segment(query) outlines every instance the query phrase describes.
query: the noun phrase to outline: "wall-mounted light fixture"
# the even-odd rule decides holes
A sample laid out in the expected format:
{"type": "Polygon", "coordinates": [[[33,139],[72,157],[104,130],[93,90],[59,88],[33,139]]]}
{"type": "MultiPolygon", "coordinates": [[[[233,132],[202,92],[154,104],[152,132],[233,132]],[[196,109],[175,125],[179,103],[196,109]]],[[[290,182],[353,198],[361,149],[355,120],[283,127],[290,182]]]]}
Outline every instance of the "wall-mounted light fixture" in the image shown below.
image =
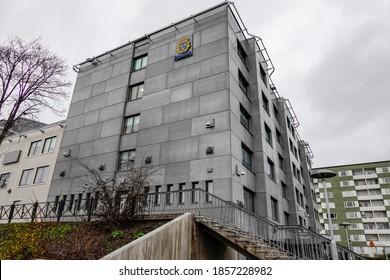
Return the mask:
{"type": "Polygon", "coordinates": [[[206,148],[206,154],[213,154],[214,152],[214,147],[212,146],[210,146],[206,148]]]}
{"type": "Polygon", "coordinates": [[[63,152],[62,156],[63,155],[65,157],[69,157],[71,153],[71,152],[70,148],[67,152],[63,152]]]}
{"type": "Polygon", "coordinates": [[[206,123],[206,128],[213,128],[215,125],[215,119],[209,119],[211,120],[207,120],[206,123]]]}
{"type": "Polygon", "coordinates": [[[152,162],[152,156],[147,156],[145,159],[145,164],[151,164],[152,162]]]}
{"type": "Polygon", "coordinates": [[[245,171],[241,169],[240,170],[237,164],[236,166],[236,175],[240,177],[245,175],[245,171]]]}

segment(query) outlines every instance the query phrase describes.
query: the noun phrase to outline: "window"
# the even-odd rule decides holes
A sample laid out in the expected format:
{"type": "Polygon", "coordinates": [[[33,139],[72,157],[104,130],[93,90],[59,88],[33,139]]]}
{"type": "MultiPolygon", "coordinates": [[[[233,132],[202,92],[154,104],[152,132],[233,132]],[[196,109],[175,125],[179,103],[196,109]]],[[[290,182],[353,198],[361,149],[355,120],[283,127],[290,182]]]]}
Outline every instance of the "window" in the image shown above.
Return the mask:
{"type": "Polygon", "coordinates": [[[270,145],[272,148],[272,132],[271,130],[266,123],[264,123],[265,131],[265,138],[266,140],[270,145]]]}
{"type": "Polygon", "coordinates": [[[49,166],[44,166],[42,167],[38,167],[36,172],[34,180],[34,184],[39,183],[45,183],[48,174],[49,166]]]}
{"type": "Polygon", "coordinates": [[[368,174],[376,174],[376,169],[374,168],[368,168],[364,170],[365,172],[363,173],[368,174]]]}
{"type": "Polygon", "coordinates": [[[353,175],[363,175],[364,174],[362,169],[353,169],[352,172],[353,175]]]}
{"type": "MultiPolygon", "coordinates": [[[[206,181],[206,192],[212,194],[213,192],[213,181],[206,181]]],[[[212,202],[212,197],[210,195],[206,194],[206,202],[212,202]]]]}
{"type": "Polygon", "coordinates": [[[42,140],[37,141],[33,142],[32,142],[30,146],[29,153],[28,151],[28,156],[32,156],[40,153],[41,151],[42,140]]]}
{"type": "Polygon", "coordinates": [[[284,163],[283,165],[284,160],[282,156],[283,155],[278,154],[278,158],[279,166],[283,171],[284,169],[284,163]]]}
{"type": "Polygon", "coordinates": [[[131,133],[136,132],[140,129],[139,128],[140,115],[136,115],[128,117],[125,118],[123,134],[127,134],[131,133]]]}
{"type": "Polygon", "coordinates": [[[339,174],[340,177],[347,176],[347,172],[345,171],[340,171],[339,174]]]}
{"type": "Polygon", "coordinates": [[[267,87],[268,84],[267,83],[267,75],[264,69],[260,63],[259,67],[260,65],[260,72],[261,78],[264,83],[267,87]]]}
{"type": "Polygon", "coordinates": [[[387,172],[385,173],[390,172],[390,168],[388,167],[382,167],[382,172],[384,173],[387,172]]]}
{"type": "Polygon", "coordinates": [[[184,192],[185,183],[180,183],[179,186],[179,204],[184,204],[185,202],[185,198],[184,194],[183,190],[184,192]]]}
{"type": "Polygon", "coordinates": [[[242,143],[242,164],[249,169],[253,168],[252,167],[252,162],[251,157],[252,159],[252,153],[249,148],[242,143]]]}
{"type": "MultiPolygon", "coordinates": [[[[330,218],[333,219],[337,219],[337,213],[330,213],[330,218]]],[[[323,216],[324,219],[327,219],[327,213],[324,213],[323,216]]]]}
{"type": "Polygon", "coordinates": [[[275,180],[275,167],[273,162],[268,158],[267,159],[267,165],[268,169],[267,171],[268,175],[271,179],[275,180]]]}
{"type": "Polygon", "coordinates": [[[344,208],[348,208],[357,207],[359,206],[357,201],[347,201],[345,202],[344,203],[344,208]]]}
{"type": "Polygon", "coordinates": [[[238,74],[239,82],[239,86],[245,94],[246,95],[248,95],[248,88],[249,84],[241,72],[239,70],[238,74]]]}
{"type": "Polygon", "coordinates": [[[371,205],[370,201],[359,201],[359,206],[362,207],[370,207],[371,205]]]}
{"type": "Polygon", "coordinates": [[[245,65],[246,63],[246,59],[247,55],[243,47],[238,39],[237,40],[237,51],[239,56],[244,63],[245,65]]]}
{"type": "Polygon", "coordinates": [[[145,68],[147,65],[147,54],[136,58],[134,58],[133,65],[133,71],[135,71],[145,68]]]}
{"type": "Polygon", "coordinates": [[[3,173],[5,174],[1,174],[0,177],[0,189],[2,188],[6,188],[9,180],[10,174],[11,173],[3,173]]]}
{"type": "Polygon", "coordinates": [[[281,141],[282,137],[281,139],[281,134],[279,130],[277,128],[276,130],[276,138],[279,144],[281,145],[281,141]]]}
{"type": "Polygon", "coordinates": [[[144,84],[142,83],[143,84],[134,85],[129,87],[128,96],[128,101],[131,101],[142,98],[144,93],[144,84]]]}
{"type": "Polygon", "coordinates": [[[133,165],[135,157],[135,150],[128,150],[130,151],[125,151],[120,153],[119,158],[118,170],[121,171],[123,171],[130,170],[133,165]]]}
{"type": "MultiPolygon", "coordinates": [[[[329,198],[333,198],[334,197],[333,192],[327,192],[327,197],[329,198]]],[[[325,198],[325,193],[320,193],[320,198],[325,198]]]]}
{"type": "Polygon", "coordinates": [[[284,211],[284,215],[285,225],[290,225],[290,217],[289,213],[285,212],[284,211]]]}
{"type": "Polygon", "coordinates": [[[168,184],[167,187],[166,199],[166,203],[167,205],[171,205],[172,203],[172,196],[173,194],[171,193],[173,186],[172,184],[168,184]]]}
{"type": "Polygon", "coordinates": [[[281,180],[281,184],[282,196],[283,198],[287,198],[287,185],[283,182],[281,180]]]}
{"type": "Polygon", "coordinates": [[[276,106],[275,105],[274,103],[273,105],[273,109],[274,115],[277,121],[278,120],[279,122],[279,112],[276,106]]]}
{"type": "Polygon", "coordinates": [[[291,131],[291,123],[289,118],[287,115],[286,120],[287,124],[287,128],[291,131]]]}
{"type": "Polygon", "coordinates": [[[269,103],[268,99],[265,95],[263,91],[262,92],[262,97],[263,107],[267,113],[268,115],[269,113],[269,103]]]}
{"type": "Polygon", "coordinates": [[[278,209],[278,202],[275,198],[271,197],[271,207],[272,219],[277,221],[279,220],[278,209]]]}
{"type": "Polygon", "coordinates": [[[24,185],[29,185],[31,182],[33,174],[33,169],[25,169],[27,170],[23,170],[19,185],[21,186],[24,185]]]}
{"type": "Polygon", "coordinates": [[[159,206],[160,204],[160,194],[161,186],[155,186],[155,191],[154,204],[155,206],[159,206]]]}
{"type": "Polygon", "coordinates": [[[349,181],[341,181],[340,184],[341,187],[348,186],[349,186],[349,181]]]}
{"type": "Polygon", "coordinates": [[[360,212],[346,212],[346,218],[353,218],[351,219],[356,218],[360,218],[361,216],[360,212]]]}
{"type": "Polygon", "coordinates": [[[390,227],[389,223],[377,223],[377,229],[390,229],[390,227]]]}
{"type": "Polygon", "coordinates": [[[244,201],[244,207],[246,210],[254,212],[254,193],[250,190],[244,187],[243,189],[244,201]]]}
{"type": "Polygon", "coordinates": [[[56,136],[49,138],[45,139],[43,150],[42,152],[44,153],[51,152],[54,150],[57,138],[57,136],[56,136]]]}
{"type": "Polygon", "coordinates": [[[244,109],[242,105],[240,105],[240,121],[243,126],[248,130],[250,130],[250,118],[251,118],[248,112],[244,109]]]}
{"type": "Polygon", "coordinates": [[[381,191],[383,195],[390,195],[390,188],[382,188],[381,191]]]}
{"type": "Polygon", "coordinates": [[[191,199],[191,203],[195,204],[199,202],[199,194],[196,189],[199,187],[199,182],[192,182],[192,186],[191,199]]]}

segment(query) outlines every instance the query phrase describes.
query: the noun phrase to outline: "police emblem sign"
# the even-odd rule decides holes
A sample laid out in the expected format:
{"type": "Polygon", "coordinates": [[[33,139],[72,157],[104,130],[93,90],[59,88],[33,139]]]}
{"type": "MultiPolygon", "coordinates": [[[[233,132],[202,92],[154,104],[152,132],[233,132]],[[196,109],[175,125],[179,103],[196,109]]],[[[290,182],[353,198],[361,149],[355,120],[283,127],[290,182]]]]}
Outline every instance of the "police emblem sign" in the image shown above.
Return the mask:
{"type": "Polygon", "coordinates": [[[191,41],[188,37],[182,37],[178,42],[176,46],[176,52],[179,54],[174,56],[174,60],[177,61],[192,56],[192,53],[191,46],[192,48],[191,41]]]}

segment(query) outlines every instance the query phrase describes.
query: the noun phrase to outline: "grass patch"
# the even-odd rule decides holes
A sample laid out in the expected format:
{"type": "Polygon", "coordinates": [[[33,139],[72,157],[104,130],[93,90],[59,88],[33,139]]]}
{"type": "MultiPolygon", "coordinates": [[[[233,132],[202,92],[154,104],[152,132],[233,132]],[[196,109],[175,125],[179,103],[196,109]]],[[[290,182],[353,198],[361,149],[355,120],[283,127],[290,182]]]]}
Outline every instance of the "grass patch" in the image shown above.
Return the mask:
{"type": "Polygon", "coordinates": [[[99,259],[118,248],[151,231],[165,223],[167,221],[132,221],[134,222],[113,226],[104,222],[54,223],[22,223],[0,224],[0,259],[5,260],[55,259],[80,260],[84,259],[89,260],[99,259]]]}

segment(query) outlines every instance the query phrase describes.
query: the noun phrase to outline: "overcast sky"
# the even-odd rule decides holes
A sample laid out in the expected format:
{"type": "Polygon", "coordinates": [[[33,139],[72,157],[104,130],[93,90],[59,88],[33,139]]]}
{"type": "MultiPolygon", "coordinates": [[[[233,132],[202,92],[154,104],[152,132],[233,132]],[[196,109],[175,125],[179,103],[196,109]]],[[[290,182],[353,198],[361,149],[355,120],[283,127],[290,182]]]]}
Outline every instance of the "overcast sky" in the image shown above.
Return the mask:
{"type": "MultiPolygon", "coordinates": [[[[272,78],[281,96],[290,100],[300,124],[297,129],[302,139],[308,142],[314,154],[313,167],[320,167],[376,161],[390,160],[390,0],[235,0],[235,5],[249,32],[262,38],[275,67],[272,78]]],[[[42,43],[59,56],[66,59],[70,67],[92,57],[213,6],[222,2],[217,0],[176,1],[172,0],[22,0],[0,0],[0,41],[4,42],[7,35],[17,35],[26,39],[42,36],[42,43]]],[[[45,114],[39,120],[50,123],[61,119],[45,114]]],[[[69,78],[74,84],[77,74],[69,69],[69,78]]]]}

